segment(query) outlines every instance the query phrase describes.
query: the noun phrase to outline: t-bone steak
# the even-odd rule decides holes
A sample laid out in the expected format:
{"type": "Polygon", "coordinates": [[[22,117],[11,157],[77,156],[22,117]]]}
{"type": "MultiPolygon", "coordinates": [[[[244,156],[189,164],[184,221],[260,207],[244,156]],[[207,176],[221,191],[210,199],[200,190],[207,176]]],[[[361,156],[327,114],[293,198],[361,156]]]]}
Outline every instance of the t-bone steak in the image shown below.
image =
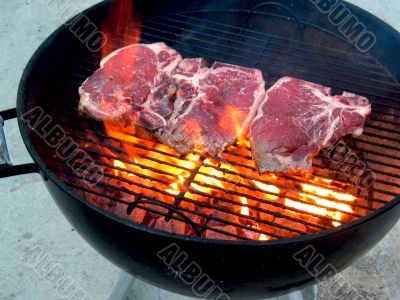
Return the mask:
{"type": "Polygon", "coordinates": [[[154,130],[164,127],[173,110],[173,101],[172,97],[176,91],[175,85],[171,79],[171,74],[182,59],[179,53],[162,43],[154,44],[134,44],[115,51],[102,60],[99,69],[83,83],[79,90],[81,96],[79,106],[80,111],[98,120],[116,121],[126,120],[133,126],[139,125],[149,130],[154,130]]]}
{"type": "Polygon", "coordinates": [[[254,116],[260,103],[263,99],[265,94],[265,83],[261,71],[254,69],[215,62],[211,67],[207,67],[205,60],[200,58],[182,60],[171,76],[178,86],[177,97],[175,103],[174,113],[164,128],[159,133],[160,140],[183,154],[198,150],[214,153],[220,152],[240,138],[246,136],[250,123],[254,116]]]}
{"type": "Polygon", "coordinates": [[[339,96],[332,96],[330,88],[293,78],[285,77],[278,81],[272,88],[268,90],[265,97],[251,125],[249,140],[251,144],[253,157],[260,172],[271,172],[310,171],[312,164],[312,158],[318,154],[321,149],[330,147],[346,134],[361,135],[366,120],[371,113],[371,106],[368,99],[346,92],[339,96]]]}

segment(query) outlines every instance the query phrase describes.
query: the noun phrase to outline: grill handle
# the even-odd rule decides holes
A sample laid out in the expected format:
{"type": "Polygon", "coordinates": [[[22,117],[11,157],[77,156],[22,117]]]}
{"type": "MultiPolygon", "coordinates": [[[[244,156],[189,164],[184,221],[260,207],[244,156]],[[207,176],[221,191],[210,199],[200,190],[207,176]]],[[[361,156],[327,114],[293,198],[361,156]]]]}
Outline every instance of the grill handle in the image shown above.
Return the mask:
{"type": "Polygon", "coordinates": [[[6,120],[13,119],[17,117],[16,110],[15,108],[0,112],[0,178],[4,178],[12,176],[27,174],[34,173],[38,172],[38,168],[36,164],[32,163],[14,166],[11,162],[8,150],[5,136],[4,131],[4,121],[6,120]]]}

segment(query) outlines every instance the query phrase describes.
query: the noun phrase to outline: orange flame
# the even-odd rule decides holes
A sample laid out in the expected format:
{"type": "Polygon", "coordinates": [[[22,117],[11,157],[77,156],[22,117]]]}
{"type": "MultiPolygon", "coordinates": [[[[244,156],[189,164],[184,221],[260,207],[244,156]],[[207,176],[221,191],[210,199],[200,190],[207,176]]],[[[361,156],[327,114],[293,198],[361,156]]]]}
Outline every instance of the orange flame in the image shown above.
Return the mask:
{"type": "Polygon", "coordinates": [[[259,239],[259,241],[266,241],[270,240],[270,237],[264,234],[260,234],[259,239]]]}
{"type": "MultiPolygon", "coordinates": [[[[352,213],[353,211],[351,205],[336,202],[335,200],[326,199],[327,197],[336,199],[340,201],[345,201],[352,202],[357,199],[353,195],[342,193],[336,192],[330,189],[325,188],[321,188],[311,184],[301,184],[302,189],[311,194],[304,194],[300,193],[301,198],[306,201],[310,201],[310,204],[306,204],[294,201],[289,199],[285,199],[285,205],[292,208],[322,216],[328,216],[338,221],[332,221],[333,226],[337,227],[341,225],[344,215],[343,213],[335,210],[339,210],[345,212],[352,213]],[[312,205],[312,202],[316,203],[318,206],[312,205]]],[[[322,182],[331,184],[332,180],[326,179],[317,178],[312,181],[318,182],[322,182]]]]}
{"type": "Polygon", "coordinates": [[[327,209],[314,206],[310,204],[307,204],[301,203],[285,198],[285,205],[288,207],[294,208],[303,211],[313,213],[317,215],[326,216],[328,212],[327,209]]]}
{"type": "Polygon", "coordinates": [[[243,146],[249,148],[251,147],[250,142],[249,140],[245,139],[239,139],[237,143],[238,146],[243,146]]]}
{"type": "MultiPolygon", "coordinates": [[[[250,211],[248,207],[246,206],[242,206],[241,209],[241,214],[246,216],[250,216],[250,211]]],[[[244,205],[248,205],[248,202],[246,198],[245,197],[241,197],[241,203],[244,205]]]]}
{"type": "MultiPolygon", "coordinates": [[[[268,185],[255,180],[251,181],[260,189],[268,193],[280,194],[281,192],[281,190],[277,187],[273,185],[268,185]]],[[[276,200],[280,197],[278,197],[274,195],[267,194],[265,195],[268,199],[272,200],[276,200]]]]}
{"type": "Polygon", "coordinates": [[[219,127],[228,133],[234,135],[238,137],[239,144],[244,144],[245,140],[243,134],[244,134],[242,126],[246,118],[246,114],[243,112],[238,108],[232,105],[229,105],[224,108],[224,112],[220,118],[219,125],[219,127]]]}
{"type": "Polygon", "coordinates": [[[111,1],[108,11],[108,15],[102,25],[102,32],[107,36],[107,42],[102,49],[102,58],[104,58],[117,49],[132,44],[136,44],[140,42],[141,38],[141,22],[139,17],[135,14],[134,1],[128,0],[111,1]]]}

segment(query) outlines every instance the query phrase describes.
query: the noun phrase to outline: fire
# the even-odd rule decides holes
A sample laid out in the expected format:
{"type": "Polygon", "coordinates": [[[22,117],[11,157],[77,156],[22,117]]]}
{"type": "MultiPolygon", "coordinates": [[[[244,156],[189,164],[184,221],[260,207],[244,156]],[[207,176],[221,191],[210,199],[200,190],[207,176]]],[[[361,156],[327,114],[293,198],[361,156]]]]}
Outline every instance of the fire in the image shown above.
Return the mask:
{"type": "Polygon", "coordinates": [[[348,201],[353,201],[357,198],[349,194],[339,193],[332,190],[327,189],[318,187],[310,184],[301,184],[304,191],[313,193],[314,194],[324,197],[331,197],[335,198],[339,200],[348,201]]]}
{"type": "MultiPolygon", "coordinates": [[[[280,194],[281,192],[281,190],[277,187],[273,185],[268,185],[255,180],[251,181],[256,185],[256,187],[268,193],[280,194]]],[[[280,197],[278,197],[274,195],[267,194],[265,195],[268,199],[272,200],[276,200],[280,197]]]]}
{"type": "MultiPolygon", "coordinates": [[[[318,197],[319,196],[326,197],[331,197],[343,201],[353,202],[357,198],[349,194],[339,193],[331,190],[318,187],[308,184],[301,184],[304,191],[312,193],[318,196],[310,195],[305,196],[315,201],[319,205],[330,208],[350,213],[354,212],[351,206],[343,203],[339,203],[318,197]]],[[[342,223],[340,222],[345,214],[337,211],[328,211],[327,215],[338,221],[339,222],[331,222],[336,227],[340,226],[342,223]]]]}
{"type": "Polygon", "coordinates": [[[166,190],[166,192],[172,195],[178,196],[181,192],[181,184],[182,186],[185,182],[185,178],[183,176],[179,175],[178,177],[178,181],[170,184],[170,186],[171,188],[166,190]]]}
{"type": "MultiPolygon", "coordinates": [[[[117,169],[114,169],[114,174],[115,176],[128,177],[134,177],[135,175],[128,172],[121,172],[117,169]]],[[[124,163],[118,160],[115,160],[113,164],[114,167],[121,169],[127,169],[127,165],[124,163]]]]}
{"type": "Polygon", "coordinates": [[[245,140],[243,134],[244,134],[242,125],[246,118],[246,114],[244,113],[238,108],[232,105],[228,106],[226,106],[222,115],[219,122],[219,127],[225,131],[229,133],[238,137],[239,144],[244,144],[245,140]]]}
{"type": "Polygon", "coordinates": [[[198,162],[200,158],[200,156],[196,154],[191,153],[187,155],[187,159],[190,161],[194,162],[198,162]]]}
{"type": "MultiPolygon", "coordinates": [[[[341,225],[344,215],[341,211],[349,213],[353,212],[351,205],[346,204],[337,202],[334,200],[326,199],[327,197],[336,199],[340,201],[345,201],[352,202],[357,199],[353,195],[342,193],[336,192],[330,189],[325,188],[321,188],[311,184],[301,184],[302,189],[311,194],[306,194],[300,193],[300,195],[304,201],[310,202],[310,204],[306,204],[294,201],[289,199],[285,199],[285,205],[292,208],[322,216],[328,216],[338,221],[332,221],[333,226],[337,227],[341,225]],[[319,206],[312,205],[313,202],[319,206]]],[[[312,181],[317,182],[322,182],[331,184],[333,180],[316,178],[312,181]]]]}
{"type": "Polygon", "coordinates": [[[317,215],[326,216],[328,212],[327,209],[314,206],[310,204],[305,204],[301,203],[285,198],[285,205],[288,207],[294,208],[303,211],[313,213],[317,215]]]}
{"type": "MultiPolygon", "coordinates": [[[[132,172],[138,173],[165,180],[168,178],[157,174],[157,170],[170,174],[169,185],[164,188],[165,192],[173,197],[183,194],[187,197],[197,199],[192,193],[186,194],[188,188],[186,184],[191,173],[185,170],[194,170],[196,166],[200,168],[189,188],[206,194],[217,195],[222,195],[224,189],[236,189],[235,185],[224,180],[234,180],[231,174],[224,172],[226,170],[240,174],[240,170],[232,164],[209,158],[204,159],[204,165],[200,167],[202,151],[196,151],[183,157],[176,155],[174,150],[167,146],[144,140],[137,137],[128,129],[121,130],[114,125],[105,123],[106,133],[119,141],[127,156],[126,160],[133,163],[127,163],[117,159],[112,160],[114,168],[114,175],[124,178],[136,177],[132,172]],[[135,145],[143,145],[155,151],[137,149],[135,145]],[[169,164],[162,164],[163,160],[169,164]]],[[[298,198],[307,203],[298,202],[293,198],[281,197],[283,192],[281,188],[273,184],[268,184],[255,179],[246,181],[242,179],[241,183],[258,188],[258,196],[271,201],[277,201],[282,200],[286,207],[314,215],[330,217],[332,225],[336,227],[344,223],[345,213],[353,213],[351,203],[357,199],[352,195],[331,189],[333,181],[329,179],[319,178],[313,178],[310,182],[301,184],[303,193],[298,193],[298,198]]],[[[235,197],[230,200],[241,201],[240,214],[245,217],[251,215],[248,197],[235,197]]],[[[284,185],[284,180],[277,175],[263,175],[261,178],[270,182],[284,185]]],[[[266,241],[272,238],[264,234],[259,234],[254,238],[262,241],[266,241]]]]}
{"type": "Polygon", "coordinates": [[[179,185],[176,181],[175,183],[173,183],[169,186],[171,186],[171,189],[168,189],[165,191],[173,195],[179,195],[180,193],[179,185]]]}
{"type": "Polygon", "coordinates": [[[237,143],[238,146],[243,146],[247,148],[250,148],[251,147],[250,142],[249,140],[243,139],[239,139],[237,143]]]}
{"type": "Polygon", "coordinates": [[[141,22],[139,17],[135,14],[134,1],[128,0],[112,1],[108,10],[109,13],[102,25],[101,31],[106,35],[108,41],[102,49],[102,58],[104,58],[115,50],[116,45],[109,40],[114,40],[119,42],[121,47],[131,44],[135,44],[140,43],[141,37],[141,22]]]}
{"type": "Polygon", "coordinates": [[[259,239],[259,241],[266,241],[270,240],[270,237],[264,234],[260,234],[259,239]]]}
{"type": "Polygon", "coordinates": [[[248,207],[244,205],[248,205],[248,202],[246,198],[245,197],[241,197],[241,202],[244,206],[241,207],[241,214],[246,216],[250,216],[250,211],[248,207]]]}
{"type": "MultiPolygon", "coordinates": [[[[116,160],[115,160],[113,165],[115,166],[113,167],[120,168],[124,168],[125,170],[126,166],[126,165],[120,161],[116,160]]],[[[115,169],[114,172],[115,176],[120,176],[120,171],[117,169],[115,169]]],[[[125,172],[124,173],[125,175],[125,172]]]]}
{"type": "MultiPolygon", "coordinates": [[[[212,177],[207,176],[200,174],[198,174],[195,178],[195,180],[209,185],[221,188],[225,188],[224,187],[223,183],[219,180],[212,177]]],[[[213,189],[209,187],[204,187],[193,182],[192,187],[195,188],[195,189],[204,193],[210,193],[213,189]]],[[[223,173],[214,169],[211,168],[209,174],[213,176],[219,177],[223,178],[223,173]]]]}

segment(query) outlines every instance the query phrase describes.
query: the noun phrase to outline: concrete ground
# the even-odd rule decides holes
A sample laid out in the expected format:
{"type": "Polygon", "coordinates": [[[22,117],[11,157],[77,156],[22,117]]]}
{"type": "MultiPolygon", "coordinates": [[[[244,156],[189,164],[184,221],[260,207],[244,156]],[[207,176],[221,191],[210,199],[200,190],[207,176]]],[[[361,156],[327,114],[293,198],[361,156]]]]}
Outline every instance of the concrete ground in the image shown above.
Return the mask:
{"type": "MultiPolygon", "coordinates": [[[[62,275],[75,284],[76,290],[81,290],[82,300],[84,295],[96,300],[107,299],[118,279],[120,270],[102,257],[84,242],[65,219],[52,200],[38,175],[29,175],[0,180],[0,299],[62,299],[68,295],[67,291],[58,290],[54,287],[52,278],[45,278],[43,271],[30,265],[30,259],[34,254],[47,255],[47,262],[57,266],[62,275]]],[[[0,79],[0,110],[14,107],[19,80],[25,66],[32,54],[48,35],[60,25],[61,21],[55,12],[48,7],[46,3],[58,1],[42,0],[0,0],[0,79]]],[[[358,262],[343,273],[344,280],[350,283],[368,299],[399,299],[400,259],[398,254],[400,243],[400,224],[398,224],[383,241],[358,262]]],[[[400,31],[400,3],[396,0],[351,0],[356,4],[379,16],[400,31]]],[[[15,120],[7,122],[5,129],[12,160],[15,164],[30,162],[30,158],[23,145],[15,120]]],[[[179,298],[141,283],[135,283],[133,290],[138,299],[177,299],[179,298]]],[[[68,0],[81,9],[91,6],[98,0],[68,0]]],[[[320,299],[334,299],[327,289],[321,291],[320,299]]]]}

